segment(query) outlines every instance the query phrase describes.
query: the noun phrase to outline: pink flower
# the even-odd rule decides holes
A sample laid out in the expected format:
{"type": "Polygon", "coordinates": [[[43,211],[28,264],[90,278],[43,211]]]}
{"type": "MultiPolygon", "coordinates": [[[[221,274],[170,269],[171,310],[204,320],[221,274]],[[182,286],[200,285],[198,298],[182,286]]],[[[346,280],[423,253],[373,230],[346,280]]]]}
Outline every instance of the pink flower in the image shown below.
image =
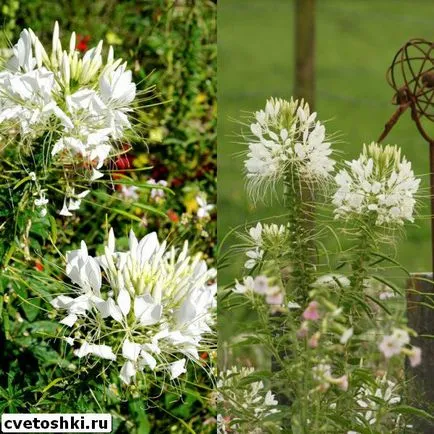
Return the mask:
{"type": "Polygon", "coordinates": [[[348,389],[348,376],[346,375],[344,375],[336,379],[337,381],[336,383],[339,388],[344,391],[347,391],[348,389]]]}
{"type": "Polygon", "coordinates": [[[318,302],[314,301],[311,301],[305,311],[303,312],[302,317],[306,320],[310,320],[315,321],[319,319],[320,319],[319,309],[318,311],[319,306],[318,302]]]}
{"type": "Polygon", "coordinates": [[[296,335],[298,339],[302,339],[306,337],[308,333],[309,329],[308,328],[308,324],[306,321],[302,323],[300,328],[297,330],[296,335]]]}
{"type": "Polygon", "coordinates": [[[260,275],[255,277],[254,282],[254,291],[259,294],[266,294],[266,293],[269,288],[268,282],[268,278],[266,276],[260,275]]]}
{"type": "Polygon", "coordinates": [[[320,333],[319,332],[315,332],[317,333],[313,334],[311,338],[309,339],[308,344],[310,348],[317,348],[318,346],[320,335],[320,333]]]}
{"type": "Polygon", "coordinates": [[[421,361],[422,352],[421,348],[413,346],[411,355],[409,355],[409,359],[411,367],[415,367],[419,365],[420,365],[421,361]]]}
{"type": "Polygon", "coordinates": [[[266,303],[272,305],[279,305],[283,304],[284,298],[283,292],[281,291],[279,287],[273,287],[268,289],[270,290],[268,291],[267,292],[266,299],[266,303]]]}
{"type": "Polygon", "coordinates": [[[389,336],[384,336],[382,341],[381,342],[378,346],[379,349],[384,355],[387,359],[391,358],[391,357],[400,353],[402,348],[402,343],[396,336],[392,335],[387,335],[389,336]]]}

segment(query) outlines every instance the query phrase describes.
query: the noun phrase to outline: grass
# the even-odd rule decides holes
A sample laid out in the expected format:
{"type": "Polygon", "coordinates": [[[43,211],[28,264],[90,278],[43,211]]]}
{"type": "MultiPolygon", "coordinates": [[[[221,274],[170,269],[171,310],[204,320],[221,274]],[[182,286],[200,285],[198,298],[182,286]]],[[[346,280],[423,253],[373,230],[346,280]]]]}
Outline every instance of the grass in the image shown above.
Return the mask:
{"type": "MultiPolygon", "coordinates": [[[[317,1],[317,96],[316,109],[321,120],[328,120],[328,132],[339,132],[340,142],[337,146],[342,151],[342,157],[349,159],[357,156],[363,143],[377,139],[395,107],[391,104],[393,92],[385,80],[385,73],[396,52],[408,39],[416,37],[432,39],[432,21],[434,6],[424,0],[354,0],[350,2],[343,0],[317,1]]],[[[291,97],[293,89],[293,57],[294,47],[293,2],[286,0],[220,0],[218,15],[219,40],[218,45],[218,93],[219,113],[218,136],[218,206],[219,212],[218,225],[219,241],[232,228],[264,217],[283,213],[277,204],[271,208],[262,206],[252,207],[245,193],[242,167],[243,161],[236,155],[246,149],[236,136],[241,127],[232,120],[243,118],[243,112],[251,112],[262,107],[268,96],[291,97]]],[[[397,254],[399,261],[412,272],[429,270],[431,261],[429,208],[427,198],[422,198],[420,208],[420,215],[414,225],[410,225],[397,254]]],[[[400,145],[405,155],[412,161],[416,174],[424,174],[423,185],[425,192],[428,185],[429,155],[428,145],[420,136],[407,112],[388,136],[386,142],[400,145]]],[[[238,257],[219,274],[219,283],[229,283],[240,274],[243,257],[238,257]]]]}

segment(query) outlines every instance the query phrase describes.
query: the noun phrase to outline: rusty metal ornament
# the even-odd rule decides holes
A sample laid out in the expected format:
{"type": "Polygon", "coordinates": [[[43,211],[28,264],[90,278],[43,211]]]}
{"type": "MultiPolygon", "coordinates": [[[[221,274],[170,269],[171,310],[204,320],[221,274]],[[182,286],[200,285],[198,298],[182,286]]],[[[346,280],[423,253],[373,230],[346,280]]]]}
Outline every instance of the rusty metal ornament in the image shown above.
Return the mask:
{"type": "Polygon", "coordinates": [[[392,102],[398,107],[386,124],[378,142],[383,141],[403,113],[410,107],[411,116],[423,138],[429,143],[430,187],[431,211],[432,269],[434,277],[434,139],[426,129],[427,125],[434,121],[434,43],[421,39],[411,39],[397,52],[387,72],[387,81],[395,92],[392,102]]]}
{"type": "Polygon", "coordinates": [[[398,108],[386,124],[383,132],[378,141],[381,142],[387,135],[403,113],[409,108],[411,109],[411,115],[419,131],[426,141],[432,144],[434,141],[434,137],[431,137],[424,126],[424,121],[429,121],[434,122],[434,43],[422,39],[411,39],[397,52],[387,72],[387,80],[391,87],[396,91],[392,101],[398,108]]]}

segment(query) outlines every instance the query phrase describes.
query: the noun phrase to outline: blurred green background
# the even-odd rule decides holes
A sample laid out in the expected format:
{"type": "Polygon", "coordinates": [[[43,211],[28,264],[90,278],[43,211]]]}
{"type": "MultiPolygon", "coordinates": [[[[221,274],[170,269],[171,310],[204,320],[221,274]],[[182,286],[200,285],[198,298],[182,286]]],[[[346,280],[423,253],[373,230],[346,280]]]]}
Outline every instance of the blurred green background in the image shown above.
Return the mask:
{"type": "MultiPolygon", "coordinates": [[[[408,39],[418,37],[433,39],[434,3],[422,0],[326,0],[317,2],[316,91],[316,110],[321,120],[328,120],[327,129],[329,133],[339,132],[339,143],[334,146],[340,150],[339,158],[351,159],[357,156],[363,143],[378,139],[385,123],[396,108],[391,103],[393,92],[385,80],[385,73],[396,52],[408,39]]],[[[294,24],[294,2],[289,0],[220,0],[218,11],[218,102],[219,106],[218,125],[218,234],[220,242],[230,229],[261,218],[283,213],[277,204],[273,207],[252,206],[244,193],[243,158],[236,156],[247,148],[237,137],[241,128],[233,119],[241,120],[246,113],[261,109],[269,96],[290,98],[293,92],[294,24]]],[[[410,271],[426,271],[431,268],[430,231],[428,197],[420,199],[419,217],[413,225],[409,225],[404,239],[397,252],[398,258],[410,271]]],[[[412,161],[416,174],[423,175],[423,195],[427,195],[429,165],[428,160],[428,146],[420,136],[410,118],[410,113],[405,113],[384,142],[400,145],[405,155],[412,161]]],[[[245,258],[241,256],[231,259],[230,265],[219,272],[219,284],[227,284],[240,275],[245,258]]]]}

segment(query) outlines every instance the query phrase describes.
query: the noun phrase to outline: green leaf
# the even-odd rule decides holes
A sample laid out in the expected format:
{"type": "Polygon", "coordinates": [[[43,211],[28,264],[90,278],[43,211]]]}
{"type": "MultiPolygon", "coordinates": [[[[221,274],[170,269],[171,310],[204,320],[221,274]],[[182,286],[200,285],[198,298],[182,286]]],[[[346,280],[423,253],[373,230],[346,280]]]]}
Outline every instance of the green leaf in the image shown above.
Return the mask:
{"type": "Polygon", "coordinates": [[[34,321],[37,317],[40,311],[40,308],[41,300],[37,298],[33,298],[28,300],[22,304],[22,308],[27,318],[30,322],[34,321]]]}
{"type": "Polygon", "coordinates": [[[120,215],[122,215],[126,217],[136,221],[140,223],[142,222],[142,219],[139,217],[135,215],[121,209],[115,208],[111,208],[112,211],[120,215]]]}
{"type": "Polygon", "coordinates": [[[387,314],[392,315],[392,314],[388,308],[379,300],[378,299],[367,294],[364,295],[376,304],[386,312],[387,314]]]}
{"type": "Polygon", "coordinates": [[[434,420],[434,416],[425,411],[425,410],[405,405],[401,405],[397,406],[393,406],[390,410],[391,412],[401,414],[411,414],[429,420],[434,420]]]}
{"type": "Polygon", "coordinates": [[[51,215],[49,215],[49,218],[51,230],[51,239],[53,244],[56,244],[57,240],[57,234],[58,236],[57,227],[56,219],[51,215]]]}
{"type": "Polygon", "coordinates": [[[159,210],[151,206],[136,202],[135,201],[132,205],[139,208],[159,215],[166,218],[166,219],[168,218],[166,214],[159,210]]]}
{"type": "Polygon", "coordinates": [[[382,283],[391,289],[397,294],[399,295],[403,295],[405,293],[399,289],[398,288],[396,285],[382,277],[377,275],[372,275],[372,278],[382,283]]]}
{"type": "Polygon", "coordinates": [[[134,400],[129,403],[129,407],[132,413],[137,417],[138,421],[137,432],[145,434],[149,434],[151,427],[149,420],[145,411],[145,406],[144,401],[138,400],[134,400]]]}

